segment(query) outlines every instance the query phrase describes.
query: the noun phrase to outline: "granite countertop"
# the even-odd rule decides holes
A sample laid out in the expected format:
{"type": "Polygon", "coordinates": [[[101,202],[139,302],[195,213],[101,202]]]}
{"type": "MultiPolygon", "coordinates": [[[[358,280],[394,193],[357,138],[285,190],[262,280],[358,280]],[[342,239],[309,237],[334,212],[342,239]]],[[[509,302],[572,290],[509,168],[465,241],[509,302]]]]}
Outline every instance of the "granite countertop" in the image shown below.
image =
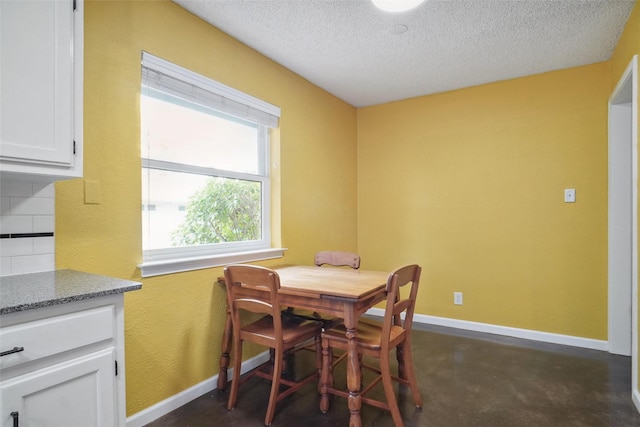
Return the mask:
{"type": "Polygon", "coordinates": [[[142,283],[65,269],[52,271],[0,277],[0,315],[45,307],[49,306],[111,295],[141,289],[142,283]]]}

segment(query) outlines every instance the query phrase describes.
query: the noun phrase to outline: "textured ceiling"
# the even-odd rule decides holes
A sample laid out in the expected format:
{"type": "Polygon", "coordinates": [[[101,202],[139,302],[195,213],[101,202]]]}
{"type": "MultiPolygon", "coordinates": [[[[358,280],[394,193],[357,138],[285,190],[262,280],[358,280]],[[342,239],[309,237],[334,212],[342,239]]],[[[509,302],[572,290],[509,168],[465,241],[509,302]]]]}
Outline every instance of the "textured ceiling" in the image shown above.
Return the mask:
{"type": "Polygon", "coordinates": [[[173,0],[178,4],[235,38],[322,88],[356,107],[366,106],[608,60],[612,53],[634,4],[632,0],[478,0],[470,1],[448,0],[428,0],[416,9],[402,13],[386,13],[378,10],[367,0],[173,0]]]}

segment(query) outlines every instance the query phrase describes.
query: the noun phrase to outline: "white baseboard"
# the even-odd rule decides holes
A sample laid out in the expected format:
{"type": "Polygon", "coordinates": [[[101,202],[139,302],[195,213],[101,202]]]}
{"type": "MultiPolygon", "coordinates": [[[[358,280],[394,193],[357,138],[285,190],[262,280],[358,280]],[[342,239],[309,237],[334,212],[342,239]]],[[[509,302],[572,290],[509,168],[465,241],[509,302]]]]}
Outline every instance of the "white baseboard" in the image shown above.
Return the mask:
{"type": "Polygon", "coordinates": [[[640,411],[640,392],[638,389],[634,389],[632,395],[632,399],[635,406],[639,413],[640,411]]]}
{"type": "MultiPolygon", "coordinates": [[[[448,318],[434,316],[414,314],[414,322],[424,324],[442,326],[485,333],[500,335],[530,340],[571,346],[603,351],[608,351],[608,342],[606,341],[558,334],[503,326],[448,318]]],[[[367,314],[384,317],[384,309],[378,308],[373,308],[367,311],[367,314]]]]}
{"type": "MultiPolygon", "coordinates": [[[[126,427],[141,427],[161,417],[208,392],[215,390],[217,386],[218,375],[217,374],[183,391],[139,412],[127,418],[126,423],[126,427]]],[[[246,361],[242,365],[242,373],[248,372],[263,363],[269,359],[269,352],[266,351],[246,361]]],[[[233,374],[233,369],[229,369],[227,377],[231,378],[233,374]]]]}
{"type": "MultiPolygon", "coordinates": [[[[424,324],[442,326],[485,333],[500,335],[537,341],[604,351],[608,351],[608,345],[607,341],[529,330],[447,318],[416,314],[413,322],[424,324]]],[[[216,389],[218,374],[127,418],[126,427],[141,427],[199,397],[208,392],[216,389]]],[[[243,373],[255,368],[269,359],[269,353],[265,352],[244,362],[242,366],[243,373]]],[[[378,308],[368,309],[367,314],[383,317],[385,310],[378,308]]],[[[640,412],[640,393],[637,389],[633,393],[633,402],[640,412]]],[[[229,369],[229,379],[232,374],[232,369],[229,369]]]]}

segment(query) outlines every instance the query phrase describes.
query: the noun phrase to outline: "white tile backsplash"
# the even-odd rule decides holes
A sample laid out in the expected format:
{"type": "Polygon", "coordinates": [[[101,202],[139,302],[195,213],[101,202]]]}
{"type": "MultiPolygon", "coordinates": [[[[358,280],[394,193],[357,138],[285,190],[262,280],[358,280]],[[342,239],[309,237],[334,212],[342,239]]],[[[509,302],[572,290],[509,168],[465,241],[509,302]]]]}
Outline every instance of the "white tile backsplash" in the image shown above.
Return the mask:
{"type": "Polygon", "coordinates": [[[29,273],[55,269],[55,236],[18,236],[22,234],[35,233],[55,233],[55,184],[17,180],[1,179],[0,184],[0,234],[2,234],[0,241],[0,276],[29,273]]]}
{"type": "Polygon", "coordinates": [[[8,275],[11,270],[11,258],[7,257],[8,258],[1,257],[0,260],[0,276],[4,275],[8,275]],[[4,273],[7,272],[6,274],[4,273]]]}
{"type": "Polygon", "coordinates": [[[51,184],[47,183],[37,182],[33,182],[33,196],[38,197],[54,198],[55,194],[55,186],[51,184]]]}
{"type": "Polygon", "coordinates": [[[2,241],[0,244],[0,254],[3,258],[8,257],[21,256],[34,254],[33,238],[12,238],[8,239],[1,239],[2,241]]]}
{"type": "Polygon", "coordinates": [[[54,237],[38,237],[33,239],[33,254],[49,254],[55,252],[55,244],[54,237]]]}
{"type": "Polygon", "coordinates": [[[2,221],[0,223],[0,234],[23,233],[29,232],[33,232],[34,224],[34,217],[29,215],[16,215],[14,216],[8,215],[2,217],[2,221]]]}
{"type": "Polygon", "coordinates": [[[55,201],[52,197],[37,197],[11,197],[11,215],[54,215],[55,201]]]}
{"type": "Polygon", "coordinates": [[[4,193],[0,193],[0,215],[3,216],[12,214],[11,213],[11,197],[9,197],[1,196],[4,193]]]}
{"type": "Polygon", "coordinates": [[[34,194],[33,189],[33,182],[27,181],[7,180],[3,180],[0,184],[0,193],[5,197],[9,196],[20,197],[18,196],[29,197],[34,194]]]}
{"type": "Polygon", "coordinates": [[[33,232],[37,233],[40,232],[49,232],[55,229],[55,215],[42,215],[38,216],[34,216],[30,217],[32,221],[33,232]]]}
{"type": "Polygon", "coordinates": [[[41,255],[34,255],[14,257],[11,260],[11,274],[22,274],[54,270],[55,268],[55,254],[43,254],[41,255]]]}

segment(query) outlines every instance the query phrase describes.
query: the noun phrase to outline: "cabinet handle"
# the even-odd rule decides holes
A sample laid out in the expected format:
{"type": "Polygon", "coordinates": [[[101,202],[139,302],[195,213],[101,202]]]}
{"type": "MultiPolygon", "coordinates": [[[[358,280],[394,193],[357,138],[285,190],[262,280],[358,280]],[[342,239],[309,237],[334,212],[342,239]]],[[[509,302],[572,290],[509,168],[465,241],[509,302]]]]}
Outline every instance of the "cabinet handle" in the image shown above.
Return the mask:
{"type": "Polygon", "coordinates": [[[13,427],[18,427],[19,425],[19,413],[16,411],[12,412],[10,414],[13,419],[13,427]]]}
{"type": "Polygon", "coordinates": [[[0,357],[23,351],[24,351],[24,347],[14,347],[13,349],[1,352],[0,355],[0,357]]]}

